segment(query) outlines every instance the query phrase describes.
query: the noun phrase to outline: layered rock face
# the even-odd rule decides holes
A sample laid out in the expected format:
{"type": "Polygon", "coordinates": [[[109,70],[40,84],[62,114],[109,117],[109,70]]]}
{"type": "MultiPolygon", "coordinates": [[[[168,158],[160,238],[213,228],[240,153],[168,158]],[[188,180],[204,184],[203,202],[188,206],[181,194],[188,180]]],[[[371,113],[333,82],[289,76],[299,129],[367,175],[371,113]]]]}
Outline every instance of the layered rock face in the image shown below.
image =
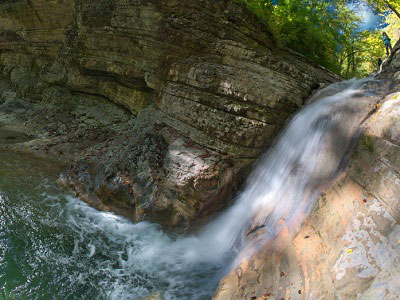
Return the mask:
{"type": "MultiPolygon", "coordinates": [[[[360,99],[364,107],[356,111],[365,110],[366,120],[362,126],[363,132],[348,166],[337,179],[322,191],[317,204],[311,215],[296,233],[285,225],[275,240],[266,241],[260,249],[239,263],[222,281],[213,299],[223,300],[238,299],[293,299],[398,299],[400,292],[399,282],[400,276],[400,123],[400,43],[398,43],[392,56],[385,64],[383,72],[377,76],[382,81],[374,82],[384,97],[374,110],[374,100],[367,92],[360,99]],[[367,110],[372,106],[371,112],[367,110]]],[[[329,165],[330,161],[323,163],[329,165]]]]}
{"type": "Polygon", "coordinates": [[[13,115],[13,121],[3,122],[5,126],[18,128],[33,136],[26,148],[40,154],[49,153],[73,162],[70,168],[61,178],[61,182],[73,189],[84,199],[101,209],[112,210],[136,220],[152,220],[167,226],[187,225],[213,212],[227,200],[234,189],[243,179],[249,166],[269,144],[291,114],[299,108],[318,85],[339,80],[335,76],[295,53],[277,47],[266,29],[238,6],[226,1],[90,0],[45,1],[41,0],[5,0],[0,5],[0,71],[10,82],[15,94],[5,91],[2,97],[4,113],[13,115]],[[17,126],[14,120],[23,120],[25,125],[17,126]]]}

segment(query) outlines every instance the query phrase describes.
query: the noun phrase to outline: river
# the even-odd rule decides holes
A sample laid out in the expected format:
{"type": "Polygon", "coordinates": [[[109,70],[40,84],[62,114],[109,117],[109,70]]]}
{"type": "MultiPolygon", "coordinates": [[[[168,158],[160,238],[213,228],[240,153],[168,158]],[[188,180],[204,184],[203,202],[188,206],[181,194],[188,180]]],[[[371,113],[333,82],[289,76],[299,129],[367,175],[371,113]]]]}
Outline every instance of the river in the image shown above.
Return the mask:
{"type": "Polygon", "coordinates": [[[251,238],[252,233],[258,232],[256,240],[264,242],[275,237],[283,227],[291,227],[293,234],[313,208],[321,186],[333,178],[344,165],[358,132],[358,126],[367,113],[373,94],[363,97],[362,90],[366,80],[352,81],[333,85],[320,92],[317,101],[312,102],[292,119],[275,144],[261,159],[235,203],[195,236],[182,237],[166,235],[157,225],[145,222],[135,224],[111,213],[97,211],[64,190],[55,183],[61,168],[56,164],[26,155],[0,151],[0,289],[0,299],[128,299],[137,300],[152,293],[160,293],[165,300],[205,300],[211,298],[221,278],[232,267],[232,263],[245,248],[249,256],[258,247],[251,238]]]}
{"type": "Polygon", "coordinates": [[[0,151],[0,299],[138,299],[151,293],[161,291],[168,299],[209,299],[216,282],[211,288],[208,271],[215,278],[216,268],[199,264],[195,269],[192,264],[183,267],[179,252],[183,240],[177,242],[163,233],[156,225],[144,222],[135,225],[123,218],[110,213],[100,212],[90,207],[58,186],[55,182],[60,170],[51,163],[25,155],[16,154],[0,151]]]}

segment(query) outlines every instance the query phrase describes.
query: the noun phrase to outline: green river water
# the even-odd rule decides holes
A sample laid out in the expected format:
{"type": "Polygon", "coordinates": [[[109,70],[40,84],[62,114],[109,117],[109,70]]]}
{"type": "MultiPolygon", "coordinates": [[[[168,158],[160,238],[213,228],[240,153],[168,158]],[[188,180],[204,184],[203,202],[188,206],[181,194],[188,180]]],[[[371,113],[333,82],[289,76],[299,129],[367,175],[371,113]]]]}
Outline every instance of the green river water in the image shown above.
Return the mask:
{"type": "Polygon", "coordinates": [[[164,299],[210,299],[216,281],[209,279],[217,274],[215,266],[200,263],[183,265],[181,258],[182,251],[188,244],[193,245],[193,240],[174,241],[152,224],[144,222],[135,224],[109,213],[96,211],[71,195],[56,184],[60,168],[51,163],[25,155],[0,152],[0,299],[139,299],[154,292],[161,292],[164,299]]]}

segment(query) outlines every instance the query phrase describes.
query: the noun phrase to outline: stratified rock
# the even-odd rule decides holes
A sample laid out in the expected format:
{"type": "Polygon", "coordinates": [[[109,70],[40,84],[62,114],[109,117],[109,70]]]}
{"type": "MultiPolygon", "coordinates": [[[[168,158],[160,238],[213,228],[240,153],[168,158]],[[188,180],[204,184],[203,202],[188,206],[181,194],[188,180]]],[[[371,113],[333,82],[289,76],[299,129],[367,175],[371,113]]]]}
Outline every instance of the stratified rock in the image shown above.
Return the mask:
{"type": "MultiPolygon", "coordinates": [[[[391,58],[383,73],[378,76],[389,80],[376,82],[375,92],[379,90],[386,95],[377,109],[362,126],[364,130],[348,166],[344,172],[320,194],[319,200],[312,214],[293,237],[293,228],[284,228],[275,240],[266,241],[261,248],[235,266],[227,276],[223,278],[213,299],[218,300],[248,299],[253,296],[258,297],[266,293],[271,294],[271,299],[398,299],[400,294],[400,192],[400,71],[399,64],[400,58],[397,51],[391,58]]],[[[366,93],[359,101],[366,101],[366,93]]],[[[366,102],[364,110],[368,111],[366,102]]]]}
{"type": "Polygon", "coordinates": [[[19,97],[29,99],[38,111],[34,117],[25,119],[37,136],[49,135],[39,143],[31,142],[29,146],[39,152],[59,153],[74,161],[70,169],[60,180],[98,208],[116,211],[135,220],[152,220],[168,226],[186,225],[213,213],[228,200],[229,196],[244,178],[250,165],[270,143],[292,113],[302,106],[309,95],[319,84],[336,81],[337,77],[298,54],[278,47],[266,27],[232,1],[188,1],[67,0],[63,1],[26,0],[0,2],[0,71],[10,79],[19,97]],[[114,104],[112,116],[107,117],[104,100],[114,104]],[[101,108],[92,109],[96,98],[101,104],[101,108]],[[85,113],[85,109],[89,110],[90,120],[85,113]]]}

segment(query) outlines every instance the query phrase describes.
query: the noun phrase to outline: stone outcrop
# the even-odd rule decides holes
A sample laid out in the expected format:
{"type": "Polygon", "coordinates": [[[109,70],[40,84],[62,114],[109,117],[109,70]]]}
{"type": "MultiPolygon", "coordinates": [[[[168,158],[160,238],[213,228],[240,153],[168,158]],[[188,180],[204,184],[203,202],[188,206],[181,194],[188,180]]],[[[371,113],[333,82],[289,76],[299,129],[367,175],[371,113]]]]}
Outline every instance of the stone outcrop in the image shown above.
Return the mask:
{"type": "MultiPolygon", "coordinates": [[[[239,6],[224,0],[100,0],[96,1],[84,0],[3,0],[0,4],[0,118],[0,147],[30,151],[39,155],[56,157],[71,164],[59,181],[99,209],[115,211],[134,220],[151,220],[168,227],[187,226],[212,214],[225,205],[230,196],[243,180],[250,165],[270,143],[288,119],[320,84],[337,81],[337,77],[298,54],[278,47],[267,29],[239,6]]],[[[214,299],[240,299],[254,297],[274,299],[397,299],[399,293],[400,213],[399,201],[400,181],[400,104],[400,44],[396,45],[394,54],[383,64],[384,70],[378,77],[388,80],[382,92],[387,95],[379,108],[364,124],[364,133],[347,168],[335,182],[321,193],[317,207],[294,237],[291,232],[283,230],[277,239],[243,262],[222,280],[214,299]]]]}
{"type": "Polygon", "coordinates": [[[278,47],[266,28],[239,6],[228,1],[88,0],[45,1],[41,0],[7,0],[0,3],[0,71],[9,81],[13,91],[3,90],[1,112],[3,127],[23,131],[32,137],[29,142],[14,148],[24,148],[39,154],[56,156],[73,163],[60,180],[88,202],[101,209],[112,210],[138,221],[143,219],[159,222],[166,226],[188,225],[212,213],[225,204],[230,195],[243,179],[249,166],[269,144],[291,114],[299,108],[318,84],[336,81],[337,77],[298,54],[278,47]]]}
{"type": "MultiPolygon", "coordinates": [[[[283,228],[276,240],[265,242],[260,250],[243,260],[223,279],[213,299],[219,300],[244,299],[377,299],[398,299],[400,291],[398,283],[400,279],[400,129],[400,43],[398,43],[392,56],[385,64],[383,72],[377,76],[382,80],[378,83],[384,96],[362,126],[363,132],[348,166],[337,179],[321,192],[318,202],[311,215],[297,232],[293,233],[290,228],[283,228]]],[[[365,93],[364,98],[370,96],[365,93]]]]}

